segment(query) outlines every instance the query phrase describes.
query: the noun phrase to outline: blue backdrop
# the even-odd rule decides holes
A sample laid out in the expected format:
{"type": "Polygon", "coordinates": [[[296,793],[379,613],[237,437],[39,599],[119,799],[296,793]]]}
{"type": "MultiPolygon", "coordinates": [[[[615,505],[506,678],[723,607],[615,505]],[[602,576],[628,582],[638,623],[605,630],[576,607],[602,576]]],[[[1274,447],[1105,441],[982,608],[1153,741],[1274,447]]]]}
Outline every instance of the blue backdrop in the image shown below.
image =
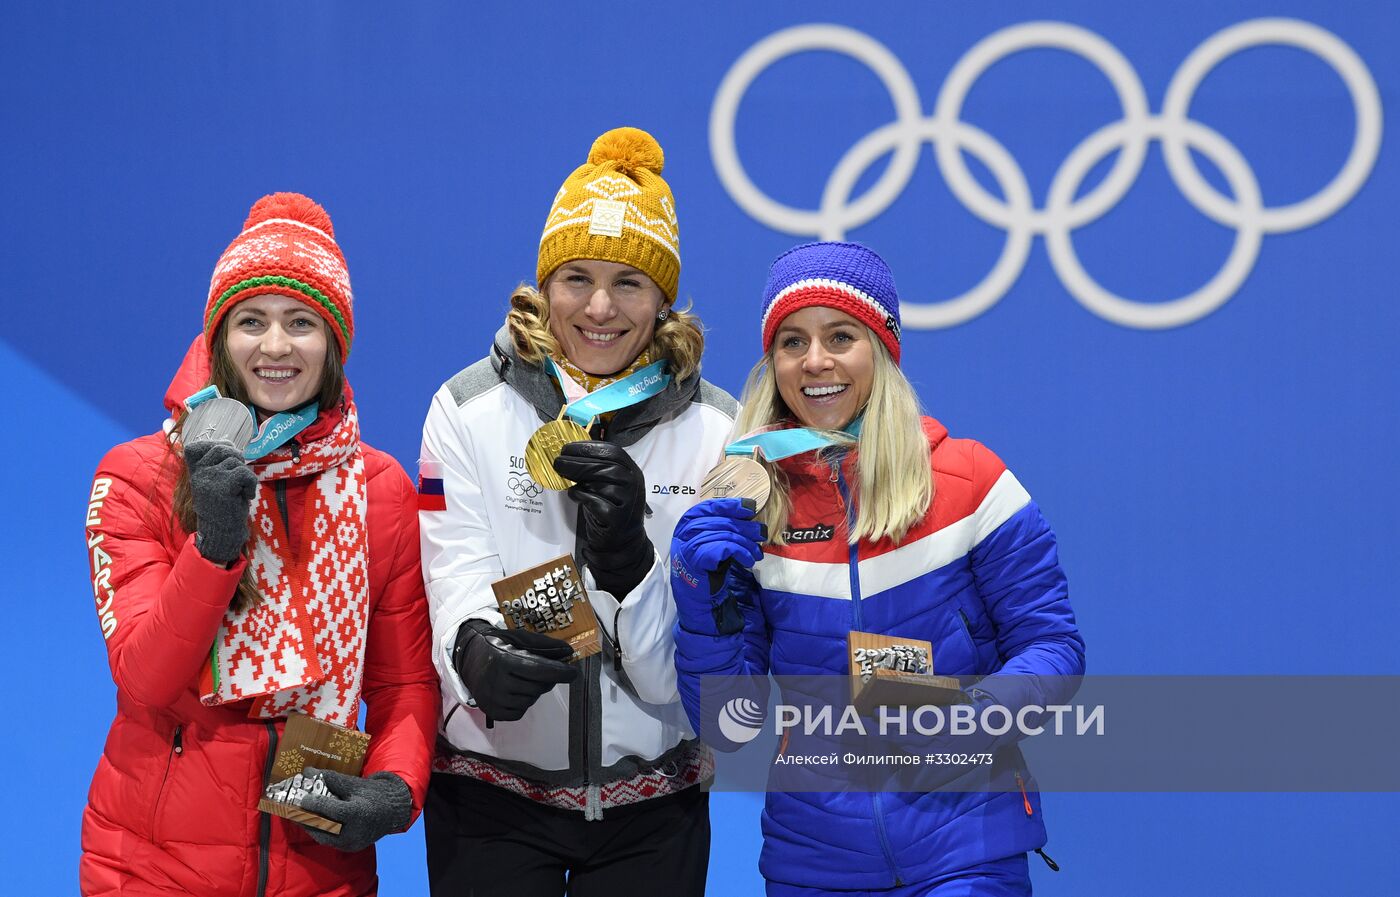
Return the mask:
{"type": "MultiPolygon", "coordinates": [[[[514,284],[533,275],[539,229],[553,192],[602,130],[625,123],[647,128],[662,142],[682,224],[682,289],[711,330],[706,376],[734,391],[758,352],[757,303],[768,260],[798,239],[846,234],[884,252],[907,300],[904,364],[932,415],[1002,454],[1056,526],[1094,673],[1396,673],[1400,610],[1389,553],[1399,537],[1395,341],[1400,314],[1386,261],[1400,234],[1396,156],[1383,131],[1396,110],[1400,16],[1390,4],[1331,2],[757,4],[727,0],[676,8],[636,4],[302,4],[48,3],[8,9],[0,39],[2,200],[0,369],[7,433],[4,462],[6,624],[0,662],[10,806],[1,825],[8,893],[74,892],[80,811],[114,703],[80,540],[90,473],[107,447],[159,426],[162,392],[199,322],[211,267],[256,198],[275,189],[308,192],[330,210],[355,283],[357,339],[349,365],[368,439],[413,467],[426,402],[442,380],[484,353],[514,284]]],[[[1059,874],[1032,870],[1040,894],[1274,894],[1396,892],[1394,795],[1052,795],[1045,802],[1059,874]]],[[[759,893],[756,796],[716,795],[713,893],[759,893]]],[[[381,847],[384,894],[424,893],[420,828],[381,847]]],[[[1302,707],[1298,725],[1317,725],[1324,708],[1302,707]]]]}

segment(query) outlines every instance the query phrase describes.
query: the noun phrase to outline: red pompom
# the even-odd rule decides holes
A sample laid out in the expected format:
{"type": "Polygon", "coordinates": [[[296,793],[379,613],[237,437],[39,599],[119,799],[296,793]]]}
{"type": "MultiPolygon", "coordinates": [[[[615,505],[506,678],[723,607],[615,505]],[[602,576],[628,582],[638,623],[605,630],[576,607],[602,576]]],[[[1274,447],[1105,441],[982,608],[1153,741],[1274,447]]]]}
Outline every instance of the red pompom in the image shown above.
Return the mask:
{"type": "Polygon", "coordinates": [[[256,224],[273,219],[289,219],[309,225],[322,231],[334,239],[333,226],[329,215],[318,203],[306,196],[292,192],[279,192],[262,197],[252,207],[244,224],[244,231],[256,224]]]}

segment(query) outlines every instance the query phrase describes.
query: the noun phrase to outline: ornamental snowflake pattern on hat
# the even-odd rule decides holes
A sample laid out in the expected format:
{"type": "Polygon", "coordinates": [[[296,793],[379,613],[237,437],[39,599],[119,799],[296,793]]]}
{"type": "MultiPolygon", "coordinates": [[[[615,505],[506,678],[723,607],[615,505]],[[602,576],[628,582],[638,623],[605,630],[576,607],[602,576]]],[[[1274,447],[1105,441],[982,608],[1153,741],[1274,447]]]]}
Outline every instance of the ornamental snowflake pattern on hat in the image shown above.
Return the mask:
{"type": "Polygon", "coordinates": [[[541,285],[561,264],[576,259],[595,259],[631,265],[647,274],[672,301],[676,296],[680,266],[678,220],[671,190],[661,175],[665,161],[661,147],[651,135],[637,128],[623,127],[606,132],[595,140],[585,163],[570,174],[556,194],[542,231],[536,281],[541,285]]]}
{"type": "Polygon", "coordinates": [[[344,359],[348,354],[353,335],[353,298],[347,265],[334,237],[334,230],[330,217],[319,204],[300,193],[272,193],[254,203],[240,233],[223,253],[213,271],[205,314],[205,340],[211,341],[220,321],[236,303],[256,295],[278,294],[299,300],[318,313],[330,326],[344,359]]]}

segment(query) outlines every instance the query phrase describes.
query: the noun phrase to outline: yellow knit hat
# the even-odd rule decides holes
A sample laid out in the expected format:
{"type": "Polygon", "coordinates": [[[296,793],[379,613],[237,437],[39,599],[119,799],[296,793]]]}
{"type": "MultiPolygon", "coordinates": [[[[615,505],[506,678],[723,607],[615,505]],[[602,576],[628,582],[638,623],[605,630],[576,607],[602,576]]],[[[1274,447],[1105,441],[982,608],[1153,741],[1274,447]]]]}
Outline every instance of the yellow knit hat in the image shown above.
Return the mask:
{"type": "Polygon", "coordinates": [[[624,126],[604,133],[594,141],[586,163],[574,170],[559,189],[546,220],[539,248],[537,283],[541,285],[562,264],[573,259],[595,259],[632,265],[647,274],[672,302],[676,297],[680,266],[678,225],[672,192],[661,175],[665,155],[656,140],[645,131],[624,126]]]}

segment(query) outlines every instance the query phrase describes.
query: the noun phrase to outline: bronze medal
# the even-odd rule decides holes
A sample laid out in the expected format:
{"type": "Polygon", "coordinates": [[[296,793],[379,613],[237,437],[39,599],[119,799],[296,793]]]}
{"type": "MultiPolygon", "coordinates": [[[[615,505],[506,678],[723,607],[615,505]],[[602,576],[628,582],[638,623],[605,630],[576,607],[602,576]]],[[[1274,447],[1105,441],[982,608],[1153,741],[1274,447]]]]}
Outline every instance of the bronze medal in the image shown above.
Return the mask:
{"type": "Polygon", "coordinates": [[[573,486],[574,482],[559,475],[552,464],[559,455],[564,445],[574,442],[587,441],[591,438],[587,430],[571,419],[562,416],[556,420],[541,426],[528,440],[525,452],[527,470],[536,483],[543,488],[554,490],[563,490],[573,486]]]}
{"type": "Polygon", "coordinates": [[[707,474],[699,489],[697,501],[715,498],[753,499],[758,510],[763,509],[771,490],[771,481],[768,473],[761,463],[749,456],[734,455],[727,457],[707,474]]]}

